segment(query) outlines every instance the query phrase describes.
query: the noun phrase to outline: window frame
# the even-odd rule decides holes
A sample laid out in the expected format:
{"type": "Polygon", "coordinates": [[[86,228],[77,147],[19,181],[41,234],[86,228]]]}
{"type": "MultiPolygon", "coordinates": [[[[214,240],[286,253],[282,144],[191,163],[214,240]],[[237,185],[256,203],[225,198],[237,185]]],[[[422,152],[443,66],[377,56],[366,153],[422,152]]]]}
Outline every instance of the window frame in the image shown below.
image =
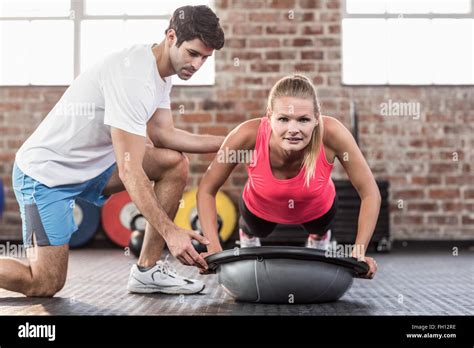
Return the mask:
{"type": "MultiPolygon", "coordinates": [[[[453,19],[471,19],[474,27],[474,0],[470,0],[471,4],[470,8],[470,12],[462,13],[391,13],[387,12],[381,13],[351,13],[347,12],[347,0],[343,0],[342,9],[341,28],[343,27],[343,21],[346,19],[382,19],[386,20],[391,19],[453,19]]],[[[428,84],[420,83],[413,84],[405,83],[390,83],[388,82],[383,84],[365,83],[350,83],[344,82],[344,71],[343,67],[344,57],[344,33],[342,29],[341,32],[341,85],[349,87],[379,87],[402,86],[416,87],[419,86],[438,86],[442,87],[465,86],[474,86],[474,81],[470,83],[460,83],[446,84],[432,83],[428,84]]],[[[473,60],[474,58],[474,42],[473,44],[472,50],[473,52],[473,60]]],[[[473,75],[474,73],[474,65],[473,67],[473,75]]]]}
{"type": "MultiPolygon", "coordinates": [[[[41,21],[70,20],[73,22],[73,78],[71,83],[78,77],[81,72],[81,22],[87,20],[164,20],[169,21],[170,17],[169,14],[157,15],[89,15],[85,13],[86,4],[86,0],[70,0],[70,7],[69,16],[30,16],[4,17],[0,16],[0,22],[7,21],[41,21]]],[[[16,86],[21,87],[27,87],[31,86],[38,87],[45,87],[68,86],[71,84],[50,85],[40,84],[0,84],[0,87],[16,86]]],[[[183,84],[175,84],[173,85],[194,87],[203,86],[215,86],[215,78],[213,82],[189,85],[183,84]]],[[[207,0],[207,5],[212,8],[213,4],[213,0],[207,0]]]]}

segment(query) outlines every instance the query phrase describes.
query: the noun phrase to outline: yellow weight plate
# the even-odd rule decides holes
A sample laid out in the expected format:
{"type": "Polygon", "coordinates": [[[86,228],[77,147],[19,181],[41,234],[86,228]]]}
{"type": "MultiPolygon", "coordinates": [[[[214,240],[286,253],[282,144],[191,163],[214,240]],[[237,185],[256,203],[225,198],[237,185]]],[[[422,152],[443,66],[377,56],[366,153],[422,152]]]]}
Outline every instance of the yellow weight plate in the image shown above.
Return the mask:
{"type": "MultiPolygon", "coordinates": [[[[227,241],[233,233],[237,220],[237,213],[234,205],[230,198],[225,193],[218,191],[216,198],[216,202],[217,214],[222,218],[222,226],[220,234],[222,241],[227,241]]],[[[177,226],[190,230],[191,228],[191,214],[194,209],[196,209],[196,198],[197,188],[185,192],[181,201],[174,221],[177,226]]]]}

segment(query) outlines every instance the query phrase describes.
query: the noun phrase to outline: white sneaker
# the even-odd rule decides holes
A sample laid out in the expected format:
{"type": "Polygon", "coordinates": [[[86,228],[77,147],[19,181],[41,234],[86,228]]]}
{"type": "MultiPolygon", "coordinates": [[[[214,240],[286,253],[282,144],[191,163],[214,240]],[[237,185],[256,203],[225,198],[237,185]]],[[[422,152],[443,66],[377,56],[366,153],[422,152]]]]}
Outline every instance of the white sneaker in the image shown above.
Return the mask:
{"type": "Polygon", "coordinates": [[[127,287],[127,290],[132,293],[154,293],[177,294],[193,294],[201,292],[205,288],[205,284],[201,281],[192,279],[185,278],[176,274],[167,261],[163,262],[160,259],[153,268],[143,272],[139,270],[136,264],[132,266],[127,287]]]}
{"type": "Polygon", "coordinates": [[[306,247],[315,249],[328,250],[329,246],[330,246],[331,234],[331,230],[328,230],[325,234],[319,238],[318,240],[319,236],[315,234],[310,234],[306,242],[306,247]]]}
{"type": "Polygon", "coordinates": [[[240,229],[239,228],[240,246],[241,248],[250,247],[259,247],[261,246],[260,239],[257,237],[250,237],[240,229]]]}

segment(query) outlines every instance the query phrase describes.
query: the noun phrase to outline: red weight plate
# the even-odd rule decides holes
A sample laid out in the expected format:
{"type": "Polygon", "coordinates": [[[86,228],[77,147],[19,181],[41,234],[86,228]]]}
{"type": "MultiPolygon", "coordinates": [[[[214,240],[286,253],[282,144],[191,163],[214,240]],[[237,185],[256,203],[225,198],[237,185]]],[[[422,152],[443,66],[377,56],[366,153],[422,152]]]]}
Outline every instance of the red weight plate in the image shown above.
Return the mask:
{"type": "Polygon", "coordinates": [[[102,209],[102,225],[107,236],[116,244],[121,247],[128,247],[131,234],[130,226],[131,218],[133,218],[133,213],[130,211],[136,211],[136,208],[131,199],[126,191],[124,191],[111,195],[111,196],[104,205],[102,209]]]}

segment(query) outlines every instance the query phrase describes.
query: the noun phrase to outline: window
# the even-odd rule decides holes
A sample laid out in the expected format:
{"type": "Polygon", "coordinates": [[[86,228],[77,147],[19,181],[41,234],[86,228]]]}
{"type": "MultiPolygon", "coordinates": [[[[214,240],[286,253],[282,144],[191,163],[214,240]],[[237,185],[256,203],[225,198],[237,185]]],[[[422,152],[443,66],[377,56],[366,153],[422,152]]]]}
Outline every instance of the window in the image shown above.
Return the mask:
{"type": "Polygon", "coordinates": [[[474,85],[474,0],[346,0],[342,29],[342,79],[344,84],[353,85],[474,85]]]}
{"type": "MultiPolygon", "coordinates": [[[[211,6],[210,0],[71,0],[0,0],[0,85],[69,85],[79,73],[108,54],[134,44],[150,43],[158,43],[162,41],[172,13],[179,6],[203,4],[211,6]]],[[[173,84],[178,85],[213,85],[215,77],[215,63],[213,55],[189,81],[183,81],[173,75],[173,84]]]]}

